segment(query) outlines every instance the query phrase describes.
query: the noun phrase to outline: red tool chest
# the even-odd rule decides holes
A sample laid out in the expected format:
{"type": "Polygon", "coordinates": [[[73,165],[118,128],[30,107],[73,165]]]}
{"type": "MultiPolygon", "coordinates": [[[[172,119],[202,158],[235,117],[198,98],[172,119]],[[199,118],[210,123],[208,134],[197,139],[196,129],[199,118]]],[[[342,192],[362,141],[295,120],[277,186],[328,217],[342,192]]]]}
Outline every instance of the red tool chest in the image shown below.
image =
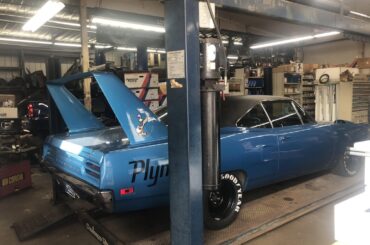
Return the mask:
{"type": "Polygon", "coordinates": [[[27,160],[20,161],[5,163],[0,163],[0,198],[1,198],[17,191],[27,188],[31,186],[31,171],[30,162],[27,160]]]}

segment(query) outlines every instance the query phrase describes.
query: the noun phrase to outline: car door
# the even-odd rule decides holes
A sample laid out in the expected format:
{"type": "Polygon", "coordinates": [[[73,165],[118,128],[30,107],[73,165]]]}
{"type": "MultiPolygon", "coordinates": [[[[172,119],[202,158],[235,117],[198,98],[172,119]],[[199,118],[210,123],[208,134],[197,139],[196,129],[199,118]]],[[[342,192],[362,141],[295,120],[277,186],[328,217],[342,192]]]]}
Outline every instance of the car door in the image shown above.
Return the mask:
{"type": "Polygon", "coordinates": [[[244,156],[247,167],[247,171],[249,178],[248,188],[253,188],[273,182],[275,180],[278,168],[278,161],[279,157],[277,137],[271,134],[272,126],[264,110],[260,104],[257,104],[236,122],[238,127],[243,127],[247,129],[238,141],[241,145],[245,152],[244,156]]]}
{"type": "Polygon", "coordinates": [[[325,147],[327,144],[330,137],[329,133],[312,122],[305,122],[305,118],[302,118],[298,110],[298,105],[294,104],[291,100],[280,100],[276,101],[266,101],[262,103],[269,116],[273,126],[273,133],[278,137],[279,155],[279,159],[278,180],[286,179],[295,177],[317,171],[323,168],[323,163],[328,159],[325,147]]]}

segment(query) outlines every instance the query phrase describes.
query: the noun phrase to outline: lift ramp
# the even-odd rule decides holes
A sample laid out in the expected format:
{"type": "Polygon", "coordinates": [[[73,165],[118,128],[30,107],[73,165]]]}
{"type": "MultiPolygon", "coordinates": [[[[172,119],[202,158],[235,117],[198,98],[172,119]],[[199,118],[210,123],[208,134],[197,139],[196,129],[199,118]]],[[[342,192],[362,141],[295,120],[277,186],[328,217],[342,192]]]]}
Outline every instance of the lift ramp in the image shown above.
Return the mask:
{"type": "MultiPolygon", "coordinates": [[[[322,173],[317,175],[291,180],[248,192],[243,195],[246,199],[235,222],[225,229],[216,231],[204,230],[204,244],[243,244],[276,228],[328,204],[361,192],[364,187],[363,176],[359,175],[350,178],[337,176],[329,173],[322,173]]],[[[170,244],[170,237],[168,213],[167,209],[139,211],[120,215],[116,214],[107,216],[97,217],[88,212],[84,204],[73,202],[66,202],[61,206],[55,206],[49,211],[33,218],[29,218],[13,225],[19,239],[24,240],[32,237],[53,226],[57,226],[68,218],[77,217],[86,230],[102,244],[145,244],[157,245],[170,244]]]]}
{"type": "Polygon", "coordinates": [[[101,244],[120,245],[124,243],[108,230],[89,214],[89,212],[93,212],[97,208],[90,203],[82,200],[65,200],[64,202],[53,206],[46,212],[39,213],[15,223],[11,226],[15,231],[17,236],[20,241],[24,241],[37,235],[40,233],[58,225],[71,218],[77,218],[89,233],[101,244]]]}
{"type": "Polygon", "coordinates": [[[51,227],[61,223],[74,216],[74,212],[65,204],[60,204],[54,206],[46,212],[40,213],[27,218],[13,224],[12,227],[15,231],[17,236],[20,241],[23,241],[30,238],[51,227]]]}
{"type": "MultiPolygon", "coordinates": [[[[231,225],[223,230],[213,231],[206,230],[204,236],[204,244],[243,244],[276,228],[330,203],[362,191],[364,187],[363,178],[360,176],[349,178],[337,176],[333,174],[326,174],[314,178],[302,179],[286,182],[268,187],[262,190],[252,191],[251,195],[257,195],[253,199],[248,201],[243,205],[239,215],[235,222],[231,225]],[[291,185],[289,188],[283,185],[291,185]]],[[[170,232],[168,231],[162,233],[133,243],[138,245],[155,244],[170,244],[170,232]]],[[[249,193],[245,193],[248,199],[249,193]]]]}

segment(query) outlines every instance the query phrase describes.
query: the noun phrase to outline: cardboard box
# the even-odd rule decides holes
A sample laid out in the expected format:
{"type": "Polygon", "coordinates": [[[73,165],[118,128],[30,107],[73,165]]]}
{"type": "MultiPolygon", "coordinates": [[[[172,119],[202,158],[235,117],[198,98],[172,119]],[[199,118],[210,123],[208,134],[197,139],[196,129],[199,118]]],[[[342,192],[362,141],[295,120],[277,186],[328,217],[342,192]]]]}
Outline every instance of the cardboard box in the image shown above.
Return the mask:
{"type": "Polygon", "coordinates": [[[319,68],[319,64],[303,64],[303,73],[311,73],[315,71],[315,69],[318,69],[319,68]]]}
{"type": "Polygon", "coordinates": [[[0,107],[0,119],[13,119],[18,118],[18,110],[17,108],[5,107],[0,107]]]}
{"type": "Polygon", "coordinates": [[[357,67],[361,69],[365,69],[370,68],[370,58],[360,58],[358,59],[357,60],[357,67]]]}
{"type": "Polygon", "coordinates": [[[124,76],[125,85],[129,88],[155,88],[159,87],[159,85],[158,74],[152,73],[148,73],[142,72],[144,73],[125,73],[124,76]]]}
{"type": "Polygon", "coordinates": [[[15,107],[16,105],[16,96],[11,94],[0,94],[0,107],[15,107]]]}
{"type": "Polygon", "coordinates": [[[32,183],[31,182],[31,173],[30,162],[27,160],[18,162],[0,163],[0,198],[6,196],[10,194],[26,188],[31,187],[32,183]]]}
{"type": "Polygon", "coordinates": [[[143,101],[148,100],[158,100],[159,98],[158,88],[148,88],[150,89],[144,88],[140,88],[142,89],[131,89],[132,92],[139,98],[143,101]]]}

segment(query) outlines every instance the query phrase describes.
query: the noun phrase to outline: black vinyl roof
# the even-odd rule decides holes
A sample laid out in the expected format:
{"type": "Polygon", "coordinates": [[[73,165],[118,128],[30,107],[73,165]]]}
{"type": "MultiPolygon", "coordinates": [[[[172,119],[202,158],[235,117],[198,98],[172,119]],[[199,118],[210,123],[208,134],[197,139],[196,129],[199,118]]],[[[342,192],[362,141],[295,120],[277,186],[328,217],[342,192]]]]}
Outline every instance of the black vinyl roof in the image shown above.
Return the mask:
{"type": "Polygon", "coordinates": [[[236,121],[240,118],[249,110],[261,102],[266,101],[291,100],[289,98],[276,96],[262,95],[248,95],[246,96],[228,96],[223,100],[221,102],[221,104],[220,127],[235,126],[236,121]]]}

